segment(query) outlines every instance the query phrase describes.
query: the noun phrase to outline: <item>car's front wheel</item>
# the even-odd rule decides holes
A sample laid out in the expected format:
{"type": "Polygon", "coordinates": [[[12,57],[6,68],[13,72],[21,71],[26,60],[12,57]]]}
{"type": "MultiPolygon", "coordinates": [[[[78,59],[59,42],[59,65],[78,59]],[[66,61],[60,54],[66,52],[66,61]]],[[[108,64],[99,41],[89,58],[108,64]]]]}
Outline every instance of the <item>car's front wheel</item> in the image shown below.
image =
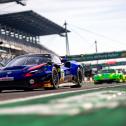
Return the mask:
{"type": "Polygon", "coordinates": [[[56,89],[59,88],[59,75],[56,67],[55,66],[52,70],[52,76],[51,81],[52,89],[56,89]]]}

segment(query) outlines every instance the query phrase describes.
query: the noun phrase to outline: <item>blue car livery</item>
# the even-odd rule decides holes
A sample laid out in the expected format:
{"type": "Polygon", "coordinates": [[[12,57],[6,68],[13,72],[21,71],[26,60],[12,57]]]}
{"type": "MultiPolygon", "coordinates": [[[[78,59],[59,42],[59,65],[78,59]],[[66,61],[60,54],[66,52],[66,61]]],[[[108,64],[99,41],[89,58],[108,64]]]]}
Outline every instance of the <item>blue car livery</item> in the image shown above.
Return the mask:
{"type": "Polygon", "coordinates": [[[71,87],[81,87],[81,86],[83,79],[83,74],[81,65],[79,64],[75,61],[66,61],[65,63],[61,63],[61,62],[60,58],[56,55],[52,54],[25,54],[27,55],[22,55],[17,57],[12,60],[4,67],[0,70],[0,91],[5,90],[13,89],[17,89],[30,90],[38,88],[53,89],[57,89],[60,85],[61,83],[68,82],[72,82],[75,84],[71,87]]]}

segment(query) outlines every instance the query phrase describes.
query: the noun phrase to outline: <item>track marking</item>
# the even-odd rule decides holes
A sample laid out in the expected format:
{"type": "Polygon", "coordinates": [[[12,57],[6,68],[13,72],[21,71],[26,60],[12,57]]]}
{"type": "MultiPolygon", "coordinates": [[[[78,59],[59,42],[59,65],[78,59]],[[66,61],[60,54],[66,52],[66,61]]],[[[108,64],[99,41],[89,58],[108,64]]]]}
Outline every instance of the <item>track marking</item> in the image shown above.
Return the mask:
{"type": "Polygon", "coordinates": [[[73,96],[67,97],[68,98],[63,98],[53,99],[49,101],[49,102],[45,104],[29,105],[21,106],[17,107],[0,109],[0,115],[3,114],[11,115],[22,114],[29,114],[46,115],[74,115],[86,112],[89,112],[97,109],[106,108],[110,109],[118,107],[121,105],[122,105],[126,106],[126,93],[125,91],[119,92],[121,91],[104,90],[106,91],[101,91],[90,93],[73,96]]]}
{"type": "Polygon", "coordinates": [[[11,100],[2,101],[0,104],[0,105],[12,103],[26,101],[35,99],[44,98],[52,96],[60,95],[65,94],[76,93],[80,92],[91,91],[101,89],[112,88],[110,87],[114,88],[112,87],[117,87],[126,86],[126,84],[120,84],[122,85],[118,85],[103,87],[95,88],[83,90],[82,89],[80,90],[72,91],[68,91],[60,93],[55,93],[40,95],[36,96],[32,96],[24,98],[19,98],[11,100]]]}

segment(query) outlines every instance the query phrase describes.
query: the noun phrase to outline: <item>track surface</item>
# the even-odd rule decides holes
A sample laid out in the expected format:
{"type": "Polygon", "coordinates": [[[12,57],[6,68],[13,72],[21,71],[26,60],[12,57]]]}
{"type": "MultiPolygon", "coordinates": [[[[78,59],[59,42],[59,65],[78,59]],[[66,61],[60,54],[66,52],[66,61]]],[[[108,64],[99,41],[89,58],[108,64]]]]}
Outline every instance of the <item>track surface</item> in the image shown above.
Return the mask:
{"type": "Polygon", "coordinates": [[[20,91],[5,91],[2,93],[0,93],[0,126],[49,126],[54,125],[63,126],[91,126],[93,123],[93,126],[125,126],[126,124],[125,116],[126,114],[126,84],[124,83],[116,84],[109,84],[95,85],[91,83],[87,83],[82,86],[82,88],[75,88],[63,87],[57,90],[50,90],[46,91],[42,89],[37,90],[28,92],[20,91]],[[71,94],[71,91],[75,91],[73,92],[71,94]],[[65,92],[70,92],[68,93],[63,93],[65,92]],[[47,94],[46,96],[45,98],[45,94],[47,94]],[[63,95],[59,94],[62,93],[63,95]],[[36,98],[31,97],[33,96],[36,98]],[[92,93],[87,93],[90,92],[92,93]],[[30,97],[32,98],[31,100],[30,97]]]}
{"type": "Polygon", "coordinates": [[[41,89],[27,92],[25,91],[19,90],[21,91],[17,90],[19,91],[16,90],[4,91],[1,93],[0,94],[0,102],[3,101],[15,99],[28,97],[32,96],[36,96],[44,94],[51,94],[55,93],[66,92],[80,90],[84,90],[98,88],[106,87],[111,86],[115,86],[120,85],[122,84],[109,84],[95,85],[91,83],[84,83],[84,84],[81,88],[77,88],[63,87],[59,88],[61,89],[55,90],[47,90],[41,89]]]}

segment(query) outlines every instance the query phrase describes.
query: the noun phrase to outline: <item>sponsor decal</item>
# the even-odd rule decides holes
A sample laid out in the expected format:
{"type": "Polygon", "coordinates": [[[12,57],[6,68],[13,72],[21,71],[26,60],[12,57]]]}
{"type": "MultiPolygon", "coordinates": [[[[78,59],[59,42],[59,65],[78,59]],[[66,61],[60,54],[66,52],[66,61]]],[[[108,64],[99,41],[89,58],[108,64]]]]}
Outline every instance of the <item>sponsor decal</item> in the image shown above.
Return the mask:
{"type": "Polygon", "coordinates": [[[7,74],[7,75],[12,74],[12,71],[8,71],[7,74]]]}
{"type": "Polygon", "coordinates": [[[14,79],[14,77],[9,77],[8,76],[0,78],[0,81],[13,81],[14,79]]]}

